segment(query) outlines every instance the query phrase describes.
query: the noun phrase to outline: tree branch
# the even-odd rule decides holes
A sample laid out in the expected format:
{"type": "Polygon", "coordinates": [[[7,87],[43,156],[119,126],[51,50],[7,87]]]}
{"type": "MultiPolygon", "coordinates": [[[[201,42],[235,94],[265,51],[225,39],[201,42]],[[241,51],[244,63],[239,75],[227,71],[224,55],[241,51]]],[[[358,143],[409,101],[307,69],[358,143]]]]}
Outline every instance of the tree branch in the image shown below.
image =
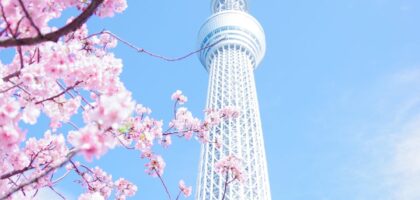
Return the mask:
{"type": "Polygon", "coordinates": [[[227,171],[226,173],[224,187],[222,198],[222,200],[224,200],[225,199],[228,185],[230,182],[228,180],[229,176],[229,172],[227,171]]]}
{"type": "Polygon", "coordinates": [[[77,30],[81,26],[93,15],[95,11],[105,0],[92,0],[86,9],[70,23],[55,31],[48,33],[44,35],[39,35],[35,37],[28,37],[16,39],[13,38],[0,41],[0,47],[9,47],[18,46],[33,45],[44,42],[49,41],[57,42],[59,38],[71,32],[77,30]]]}
{"type": "Polygon", "coordinates": [[[172,199],[169,191],[163,179],[159,173],[155,168],[154,170],[156,173],[162,184],[169,199],[170,200],[172,199]]]}
{"type": "Polygon", "coordinates": [[[4,82],[7,82],[12,78],[20,75],[21,72],[19,71],[21,70],[17,71],[2,78],[4,82]]]}
{"type": "Polygon", "coordinates": [[[23,168],[22,169],[13,171],[0,176],[0,179],[6,179],[18,174],[22,173],[26,171],[35,168],[31,166],[27,166],[23,168]]]}

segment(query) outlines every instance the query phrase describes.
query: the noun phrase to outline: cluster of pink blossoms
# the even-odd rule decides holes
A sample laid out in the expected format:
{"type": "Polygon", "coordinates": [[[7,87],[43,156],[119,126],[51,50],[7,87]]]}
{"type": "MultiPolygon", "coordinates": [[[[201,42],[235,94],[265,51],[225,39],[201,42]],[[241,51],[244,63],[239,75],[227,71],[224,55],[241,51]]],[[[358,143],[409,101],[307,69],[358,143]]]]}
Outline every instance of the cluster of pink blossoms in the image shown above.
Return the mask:
{"type": "MultiPolygon", "coordinates": [[[[116,46],[116,40],[108,35],[88,35],[87,25],[83,24],[79,29],[66,35],[55,42],[44,42],[33,45],[15,47],[16,53],[11,63],[0,62],[0,160],[0,198],[20,199],[23,195],[32,196],[40,189],[56,186],[68,173],[60,176],[57,169],[67,162],[71,161],[76,153],[82,153],[87,160],[104,155],[107,150],[115,147],[118,141],[111,130],[130,117],[135,105],[131,98],[131,93],[126,90],[119,77],[122,70],[122,62],[107,50],[116,46]],[[50,121],[50,127],[41,138],[27,137],[35,135],[31,131],[21,128],[21,122],[34,125],[40,116],[47,116],[50,121]],[[74,123],[70,120],[81,112],[84,119],[83,123],[74,123]],[[75,129],[67,134],[60,133],[60,127],[69,126],[75,129]]],[[[102,17],[108,17],[123,11],[127,7],[126,0],[62,0],[58,1],[22,0],[8,0],[0,2],[0,43],[9,39],[33,38],[58,30],[48,25],[51,20],[60,17],[64,10],[75,7],[83,12],[92,4],[101,3],[94,13],[102,17]]],[[[121,199],[134,195],[137,188],[127,181],[118,181],[120,186],[116,187],[111,178],[97,168],[83,171],[75,165],[67,171],[78,173],[88,193],[83,196],[98,195],[107,199],[114,189],[121,199]]],[[[71,23],[76,17],[72,17],[67,22],[71,23]]]]}
{"type": "Polygon", "coordinates": [[[125,200],[127,196],[132,196],[136,193],[137,189],[137,187],[131,183],[124,179],[120,178],[115,183],[116,188],[117,186],[116,199],[119,200],[125,200]]]}
{"type": "MultiPolygon", "coordinates": [[[[155,156],[149,157],[150,161],[150,162],[145,165],[147,167],[146,170],[147,173],[152,176],[159,176],[163,175],[163,174],[166,164],[162,157],[158,155],[153,155],[155,156]]],[[[149,156],[151,156],[150,154],[149,156]]]]}
{"type": "MultiPolygon", "coordinates": [[[[120,80],[123,65],[121,60],[108,51],[117,45],[117,40],[110,34],[100,33],[88,34],[88,26],[84,23],[69,33],[48,41],[13,47],[17,51],[11,63],[0,62],[0,161],[0,199],[20,199],[23,195],[29,197],[36,195],[38,190],[55,187],[71,173],[77,174],[79,184],[87,190],[78,200],[95,199],[109,199],[113,193],[116,199],[123,200],[136,194],[137,187],[125,179],[112,180],[112,176],[98,167],[92,168],[82,164],[83,159],[75,160],[74,155],[81,154],[86,161],[90,162],[103,156],[111,149],[118,147],[139,151],[141,158],[146,159],[145,170],[149,175],[158,177],[163,181],[162,177],[165,169],[165,162],[162,156],[154,153],[154,145],[159,144],[167,149],[171,145],[173,136],[188,139],[195,138],[202,142],[213,142],[220,146],[220,141],[209,141],[207,132],[222,121],[237,117],[240,113],[234,108],[226,108],[219,110],[206,110],[206,117],[203,121],[194,117],[188,109],[178,106],[187,102],[187,97],[177,90],[172,96],[174,102],[174,116],[165,129],[163,121],[154,119],[150,116],[151,110],[134,101],[131,94],[120,80]],[[32,137],[38,134],[22,128],[23,123],[34,125],[41,116],[48,118],[50,123],[42,137],[32,137]],[[67,171],[63,173],[58,169],[66,164],[67,171]],[[63,127],[73,129],[62,134],[63,127]]],[[[6,0],[0,2],[0,54],[2,41],[32,38],[44,39],[44,36],[59,29],[48,25],[51,20],[60,17],[64,10],[74,7],[85,13],[93,4],[100,4],[93,13],[101,17],[110,17],[125,10],[127,6],[126,0],[6,0]]],[[[182,180],[179,184],[180,192],[186,197],[190,196],[192,188],[186,186],[182,180]]],[[[72,24],[77,17],[70,17],[66,25],[72,24]]]]}
{"type": "Polygon", "coordinates": [[[104,0],[101,7],[100,6],[96,13],[98,16],[105,17],[110,17],[114,16],[115,13],[119,13],[124,11],[127,7],[127,3],[126,0],[104,0]]]}
{"type": "Polygon", "coordinates": [[[182,94],[182,91],[178,90],[176,92],[172,94],[171,99],[176,101],[176,102],[180,104],[185,104],[183,103],[187,102],[188,98],[182,94]]]}
{"type": "Polygon", "coordinates": [[[238,158],[232,155],[225,157],[218,161],[215,165],[216,172],[223,176],[228,176],[232,177],[231,180],[224,180],[228,183],[233,181],[236,180],[240,182],[243,181],[244,176],[243,175],[243,171],[240,167],[241,160],[238,158]]]}
{"type": "Polygon", "coordinates": [[[117,181],[113,182],[112,175],[108,174],[99,167],[89,168],[81,163],[76,161],[77,162],[72,162],[66,166],[67,172],[74,171],[82,178],[78,181],[83,187],[87,188],[87,192],[79,196],[79,200],[90,199],[88,200],[97,199],[109,199],[114,190],[115,198],[119,200],[125,200],[127,197],[134,196],[137,190],[137,186],[134,185],[130,182],[120,177],[117,181]]]}
{"type": "Polygon", "coordinates": [[[190,185],[189,187],[184,184],[186,183],[182,180],[180,180],[179,183],[179,187],[180,191],[185,197],[189,197],[191,195],[192,191],[192,187],[190,185]]]}
{"type": "Polygon", "coordinates": [[[195,135],[200,142],[218,142],[216,141],[209,141],[207,133],[211,128],[219,124],[223,120],[237,117],[239,112],[234,108],[228,108],[217,110],[206,110],[206,118],[202,120],[195,118],[187,108],[183,107],[177,107],[176,105],[185,103],[187,99],[179,90],[172,95],[172,99],[175,101],[174,116],[169,124],[169,128],[163,131],[163,122],[149,117],[151,110],[139,104],[135,108],[135,115],[129,118],[119,126],[116,132],[121,143],[127,148],[133,147],[141,152],[141,157],[150,161],[146,164],[146,172],[153,176],[162,175],[165,167],[165,163],[162,157],[153,153],[153,147],[156,142],[166,148],[172,144],[172,136],[182,137],[188,140],[192,138],[195,135]]]}

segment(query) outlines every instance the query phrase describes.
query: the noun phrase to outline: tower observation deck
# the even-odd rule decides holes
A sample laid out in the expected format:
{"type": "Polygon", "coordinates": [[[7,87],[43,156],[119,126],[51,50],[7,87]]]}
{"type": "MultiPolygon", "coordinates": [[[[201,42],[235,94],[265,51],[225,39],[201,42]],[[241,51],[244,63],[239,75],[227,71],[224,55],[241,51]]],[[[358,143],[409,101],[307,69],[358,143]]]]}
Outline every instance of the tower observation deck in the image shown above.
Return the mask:
{"type": "Polygon", "coordinates": [[[248,5],[247,0],[212,0],[211,5],[212,14],[200,29],[198,37],[198,44],[200,48],[211,46],[200,52],[199,57],[201,62],[209,73],[209,81],[207,103],[207,109],[218,109],[230,106],[240,108],[240,117],[225,121],[211,130],[209,134],[210,141],[215,141],[218,137],[222,145],[218,148],[214,143],[207,143],[202,146],[196,197],[197,200],[222,200],[224,191],[225,178],[215,172],[215,163],[224,157],[231,155],[238,157],[241,161],[241,165],[244,172],[244,180],[240,182],[236,181],[231,183],[225,192],[225,200],[271,200],[268,174],[260,116],[253,70],[258,66],[265,54],[265,37],[263,29],[256,19],[248,14],[248,5]]]}

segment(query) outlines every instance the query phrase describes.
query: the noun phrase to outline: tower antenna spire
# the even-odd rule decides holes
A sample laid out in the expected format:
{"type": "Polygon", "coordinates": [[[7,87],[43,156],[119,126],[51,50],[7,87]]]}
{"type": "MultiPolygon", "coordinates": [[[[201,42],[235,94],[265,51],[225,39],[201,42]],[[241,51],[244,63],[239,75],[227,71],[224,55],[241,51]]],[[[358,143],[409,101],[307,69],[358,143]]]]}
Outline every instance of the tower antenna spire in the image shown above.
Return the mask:
{"type": "Polygon", "coordinates": [[[215,13],[224,11],[229,10],[234,10],[246,12],[248,11],[247,0],[212,0],[211,7],[212,5],[212,12],[215,13]]]}

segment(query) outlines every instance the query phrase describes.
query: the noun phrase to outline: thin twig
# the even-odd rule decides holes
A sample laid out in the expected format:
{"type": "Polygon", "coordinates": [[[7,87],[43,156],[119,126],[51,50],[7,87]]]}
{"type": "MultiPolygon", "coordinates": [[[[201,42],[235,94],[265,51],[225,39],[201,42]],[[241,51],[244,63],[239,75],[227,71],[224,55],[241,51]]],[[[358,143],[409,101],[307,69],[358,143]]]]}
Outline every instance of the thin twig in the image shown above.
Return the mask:
{"type": "Polygon", "coordinates": [[[89,190],[93,189],[93,188],[90,184],[89,182],[84,175],[84,172],[80,171],[80,170],[76,164],[70,159],[71,160],[69,160],[73,167],[75,171],[78,175],[82,177],[82,178],[85,182],[89,190]]]}
{"type": "Polygon", "coordinates": [[[111,133],[114,138],[116,138],[123,147],[129,150],[134,150],[135,148],[136,147],[131,147],[124,143],[124,141],[119,138],[119,135],[115,133],[112,129],[111,127],[110,130],[106,131],[110,133],[111,133]]]}
{"type": "MultiPolygon", "coordinates": [[[[65,85],[62,85],[57,79],[56,81],[57,85],[63,90],[65,90],[67,89],[63,86],[65,85]]],[[[76,97],[69,91],[65,92],[68,94],[73,98],[76,97]]]]}
{"type": "Polygon", "coordinates": [[[77,94],[77,95],[81,97],[82,101],[86,103],[85,104],[89,105],[89,106],[92,110],[94,107],[94,106],[90,104],[92,103],[89,103],[85,97],[81,94],[80,93],[80,92],[73,88],[72,91],[77,94]]]}
{"type": "Polygon", "coordinates": [[[182,134],[186,135],[184,134],[188,132],[192,132],[196,133],[200,131],[196,129],[190,129],[179,131],[167,132],[172,129],[169,129],[169,130],[162,133],[163,136],[173,135],[178,134],[179,136],[183,136],[182,134]]]}
{"type": "Polygon", "coordinates": [[[12,89],[17,87],[21,85],[23,83],[17,83],[19,84],[14,84],[14,85],[10,87],[0,91],[0,93],[5,93],[11,90],[12,89]]]}
{"type": "Polygon", "coordinates": [[[144,49],[145,48],[139,48],[127,41],[110,32],[106,30],[103,30],[103,31],[91,35],[86,38],[86,39],[96,35],[107,34],[113,37],[124,44],[131,48],[135,50],[139,53],[144,53],[150,56],[161,59],[167,61],[171,62],[178,61],[182,60],[191,56],[204,50],[212,47],[225,40],[227,39],[225,38],[223,38],[211,44],[207,45],[206,46],[191,52],[183,56],[172,58],[156,54],[144,49]]]}
{"type": "Polygon", "coordinates": [[[227,170],[226,174],[225,179],[224,189],[222,197],[222,200],[224,200],[226,196],[227,188],[227,187],[230,182],[228,180],[229,176],[229,172],[227,170]]]}
{"type": "Polygon", "coordinates": [[[79,127],[74,123],[70,121],[67,122],[67,123],[77,130],[79,130],[79,127]]]}
{"type": "Polygon", "coordinates": [[[182,191],[180,190],[176,198],[176,200],[179,200],[180,194],[181,196],[182,191]]]}
{"type": "Polygon", "coordinates": [[[166,193],[168,196],[169,200],[171,200],[171,196],[169,191],[163,179],[159,173],[155,168],[154,170],[161,182],[164,188],[166,193]]]}
{"type": "Polygon", "coordinates": [[[175,102],[173,108],[174,119],[176,120],[177,118],[177,114],[176,116],[177,111],[177,107],[179,100],[178,100],[176,101],[175,102]]]}
{"type": "Polygon", "coordinates": [[[53,181],[52,180],[52,185],[54,185],[66,177],[71,171],[72,170],[68,170],[65,174],[53,181]]]}
{"type": "Polygon", "coordinates": [[[62,194],[57,191],[51,186],[48,187],[53,191],[64,200],[66,200],[66,199],[62,194]]]}
{"type": "Polygon", "coordinates": [[[28,91],[23,87],[17,84],[13,81],[9,80],[9,82],[10,82],[17,85],[17,87],[30,96],[32,96],[30,92],[29,94],[29,91],[28,91]]]}

